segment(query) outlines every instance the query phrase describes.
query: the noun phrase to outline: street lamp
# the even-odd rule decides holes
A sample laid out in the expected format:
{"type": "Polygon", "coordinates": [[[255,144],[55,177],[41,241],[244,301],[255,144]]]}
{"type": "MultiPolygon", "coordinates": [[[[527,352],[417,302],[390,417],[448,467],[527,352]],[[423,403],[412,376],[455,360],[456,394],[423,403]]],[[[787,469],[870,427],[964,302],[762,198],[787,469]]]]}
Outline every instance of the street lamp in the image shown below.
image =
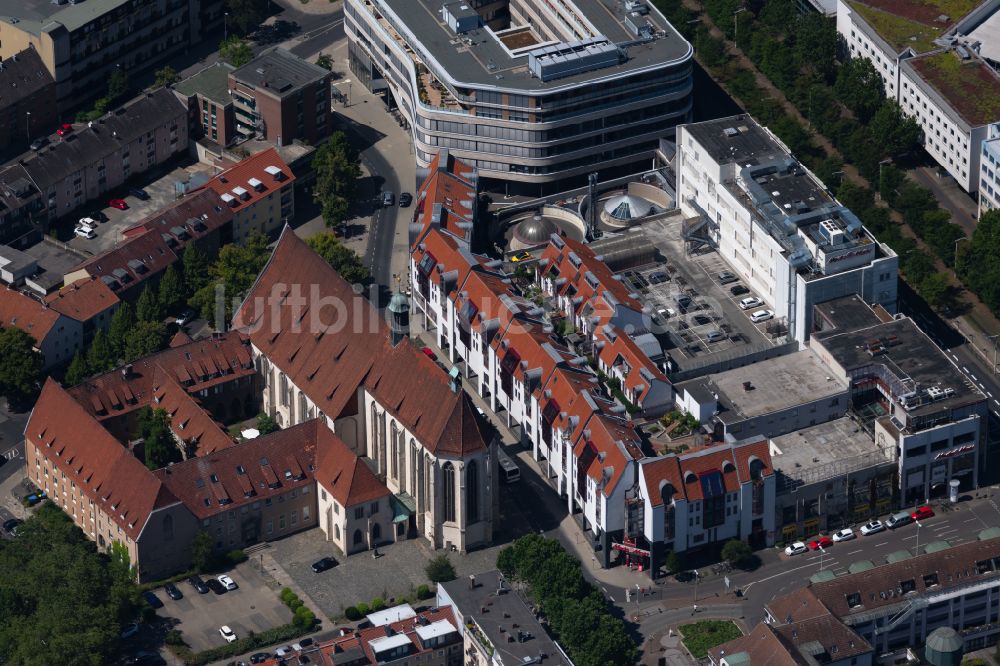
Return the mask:
{"type": "Polygon", "coordinates": [[[31,112],[26,110],[26,133],[29,143],[31,140],[30,124],[31,112]]]}
{"type": "Polygon", "coordinates": [[[228,36],[228,12],[224,12],[224,41],[227,40],[228,36]]]}
{"type": "Polygon", "coordinates": [[[820,545],[818,545],[818,547],[821,552],[820,567],[820,571],[823,571],[825,553],[825,549],[820,545]]]}
{"type": "Polygon", "coordinates": [[[696,613],[697,606],[696,602],[698,599],[698,587],[700,580],[700,575],[697,569],[695,569],[694,572],[696,579],[695,590],[694,594],[693,607],[696,613]]]}
{"type": "Polygon", "coordinates": [[[997,358],[998,346],[997,346],[999,334],[995,334],[993,335],[987,336],[987,339],[992,339],[994,348],[993,361],[993,372],[996,373],[997,371],[997,364],[998,356],[997,358]]]}
{"type": "Polygon", "coordinates": [[[747,11],[746,8],[741,8],[737,10],[733,13],[734,21],[734,45],[739,49],[738,38],[738,15],[743,12],[747,11]]]}
{"type": "Polygon", "coordinates": [[[916,546],[914,556],[919,556],[920,529],[922,526],[919,520],[915,520],[915,522],[917,529],[916,542],[916,546]]]}

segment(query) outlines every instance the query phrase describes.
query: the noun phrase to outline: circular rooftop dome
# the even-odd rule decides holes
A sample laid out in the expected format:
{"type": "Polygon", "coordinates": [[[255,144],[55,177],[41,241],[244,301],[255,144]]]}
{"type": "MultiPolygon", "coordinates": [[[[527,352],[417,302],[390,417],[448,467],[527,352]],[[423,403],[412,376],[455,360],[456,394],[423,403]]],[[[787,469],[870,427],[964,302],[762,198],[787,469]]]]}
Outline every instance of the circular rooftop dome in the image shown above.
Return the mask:
{"type": "Polygon", "coordinates": [[[517,224],[514,230],[514,238],[518,241],[526,246],[536,245],[546,243],[551,235],[560,231],[558,225],[549,218],[545,218],[539,215],[527,218],[517,224]]]}
{"type": "Polygon", "coordinates": [[[393,313],[398,313],[409,312],[409,305],[407,297],[402,293],[397,291],[392,296],[388,305],[388,310],[393,313]]]}
{"type": "Polygon", "coordinates": [[[607,215],[617,220],[624,221],[628,221],[644,217],[648,215],[652,212],[652,205],[643,199],[632,195],[625,194],[608,199],[604,205],[604,210],[607,215]]]}
{"type": "Polygon", "coordinates": [[[926,640],[925,648],[940,653],[948,653],[961,652],[964,647],[964,642],[959,633],[950,627],[940,627],[929,634],[926,640]]]}

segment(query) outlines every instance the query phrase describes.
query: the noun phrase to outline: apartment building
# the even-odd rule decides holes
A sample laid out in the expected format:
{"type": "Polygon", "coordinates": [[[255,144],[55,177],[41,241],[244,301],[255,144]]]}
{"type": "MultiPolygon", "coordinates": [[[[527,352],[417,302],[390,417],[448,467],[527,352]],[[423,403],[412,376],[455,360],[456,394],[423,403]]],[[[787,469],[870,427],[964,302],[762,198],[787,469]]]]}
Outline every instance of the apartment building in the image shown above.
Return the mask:
{"type": "Polygon", "coordinates": [[[802,166],[773,134],[746,114],[678,127],[676,166],[678,203],[682,212],[694,220],[685,223],[683,234],[689,245],[706,244],[715,248],[736,275],[775,312],[774,317],[787,328],[788,337],[803,343],[811,333],[813,307],[816,303],[856,293],[867,302],[879,304],[893,313],[897,306],[898,258],[891,248],[875,239],[852,212],[841,205],[815,176],[802,166]]]}
{"type": "Polygon", "coordinates": [[[47,307],[64,316],[79,323],[82,330],[82,342],[87,345],[99,330],[107,330],[114,314],[120,304],[120,299],[109,286],[99,279],[83,278],[45,296],[45,300],[47,307]]]}
{"type": "Polygon", "coordinates": [[[511,187],[537,193],[594,171],[637,170],[652,160],[659,139],[692,116],[692,49],[652,3],[630,1],[627,12],[612,11],[596,0],[561,0],[543,3],[514,0],[492,3],[446,3],[445,8],[428,0],[350,0],[345,3],[345,30],[349,43],[349,65],[356,80],[384,98],[387,109],[397,109],[411,129],[418,167],[428,166],[438,149],[445,148],[476,169],[488,189],[511,187]]]}
{"type": "Polygon", "coordinates": [[[232,242],[241,243],[257,233],[275,237],[287,223],[294,218],[294,185],[296,177],[274,148],[269,148],[247,158],[213,177],[204,187],[217,195],[232,213],[232,242]]]}
{"type": "Polygon", "coordinates": [[[50,2],[46,0],[5,0],[0,6],[0,56],[4,61],[27,48],[33,48],[55,81],[58,109],[66,111],[106,93],[108,76],[119,66],[132,75],[159,66],[210,36],[223,22],[224,0],[88,0],[84,2],[50,2]]]}
{"type": "Polygon", "coordinates": [[[57,112],[55,82],[36,51],[31,47],[0,60],[0,116],[3,120],[0,124],[0,158],[6,160],[28,149],[30,143],[38,136],[46,135],[56,130],[57,112]]]}
{"type": "Polygon", "coordinates": [[[988,133],[988,126],[1000,119],[1000,79],[987,61],[991,53],[991,39],[985,24],[1000,8],[996,0],[968,0],[949,7],[959,15],[949,15],[932,6],[913,0],[890,2],[837,0],[837,30],[846,42],[850,57],[868,58],[882,77],[887,97],[897,101],[904,112],[919,123],[923,131],[925,149],[968,193],[975,193],[980,186],[979,171],[980,145],[988,133]]]}
{"type": "Polygon", "coordinates": [[[83,348],[83,323],[48,307],[44,301],[10,288],[2,288],[0,292],[0,326],[20,328],[34,339],[34,348],[44,356],[44,368],[48,369],[68,363],[76,353],[83,348]]]}
{"type": "Polygon", "coordinates": [[[193,135],[202,137],[224,147],[232,145],[242,136],[236,132],[236,123],[234,106],[229,77],[235,68],[224,62],[216,62],[186,79],[175,83],[172,88],[181,100],[188,105],[192,128],[199,128],[198,132],[191,131],[193,135]]]}
{"type": "Polygon", "coordinates": [[[989,210],[1000,209],[1000,123],[996,123],[990,126],[988,136],[982,143],[982,150],[980,161],[979,216],[989,210]]]}

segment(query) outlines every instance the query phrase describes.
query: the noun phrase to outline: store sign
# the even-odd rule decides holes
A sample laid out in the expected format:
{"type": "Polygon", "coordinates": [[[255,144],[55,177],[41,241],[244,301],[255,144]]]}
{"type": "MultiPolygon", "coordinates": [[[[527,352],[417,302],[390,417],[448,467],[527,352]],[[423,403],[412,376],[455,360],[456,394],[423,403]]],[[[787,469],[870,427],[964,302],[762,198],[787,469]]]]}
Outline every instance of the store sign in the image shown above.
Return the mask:
{"type": "Polygon", "coordinates": [[[935,456],[934,460],[938,460],[951,457],[974,450],[975,448],[975,444],[968,444],[946,451],[939,453],[935,456]]]}
{"type": "Polygon", "coordinates": [[[612,548],[615,550],[621,551],[628,554],[647,557],[650,557],[650,551],[619,543],[612,543],[612,548]]]}

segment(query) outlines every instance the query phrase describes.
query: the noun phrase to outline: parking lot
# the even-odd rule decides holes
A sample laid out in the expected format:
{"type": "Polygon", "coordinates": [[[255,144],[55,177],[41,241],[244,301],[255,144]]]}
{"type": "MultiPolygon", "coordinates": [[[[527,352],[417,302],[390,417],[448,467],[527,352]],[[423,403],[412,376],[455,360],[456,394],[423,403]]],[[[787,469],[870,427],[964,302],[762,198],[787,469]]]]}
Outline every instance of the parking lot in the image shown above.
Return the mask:
{"type": "Polygon", "coordinates": [[[196,652],[219,646],[226,643],[218,631],[222,625],[227,625],[234,630],[238,638],[245,637],[249,631],[259,632],[288,623],[292,618],[291,611],[283,605],[276,592],[270,588],[255,569],[256,563],[251,560],[240,565],[228,573],[238,585],[238,589],[218,595],[210,591],[205,594],[199,594],[192,585],[185,580],[176,584],[184,598],[172,600],[161,587],[153,591],[165,606],[156,612],[159,617],[169,619],[173,629],[180,630],[187,644],[196,652]]]}

